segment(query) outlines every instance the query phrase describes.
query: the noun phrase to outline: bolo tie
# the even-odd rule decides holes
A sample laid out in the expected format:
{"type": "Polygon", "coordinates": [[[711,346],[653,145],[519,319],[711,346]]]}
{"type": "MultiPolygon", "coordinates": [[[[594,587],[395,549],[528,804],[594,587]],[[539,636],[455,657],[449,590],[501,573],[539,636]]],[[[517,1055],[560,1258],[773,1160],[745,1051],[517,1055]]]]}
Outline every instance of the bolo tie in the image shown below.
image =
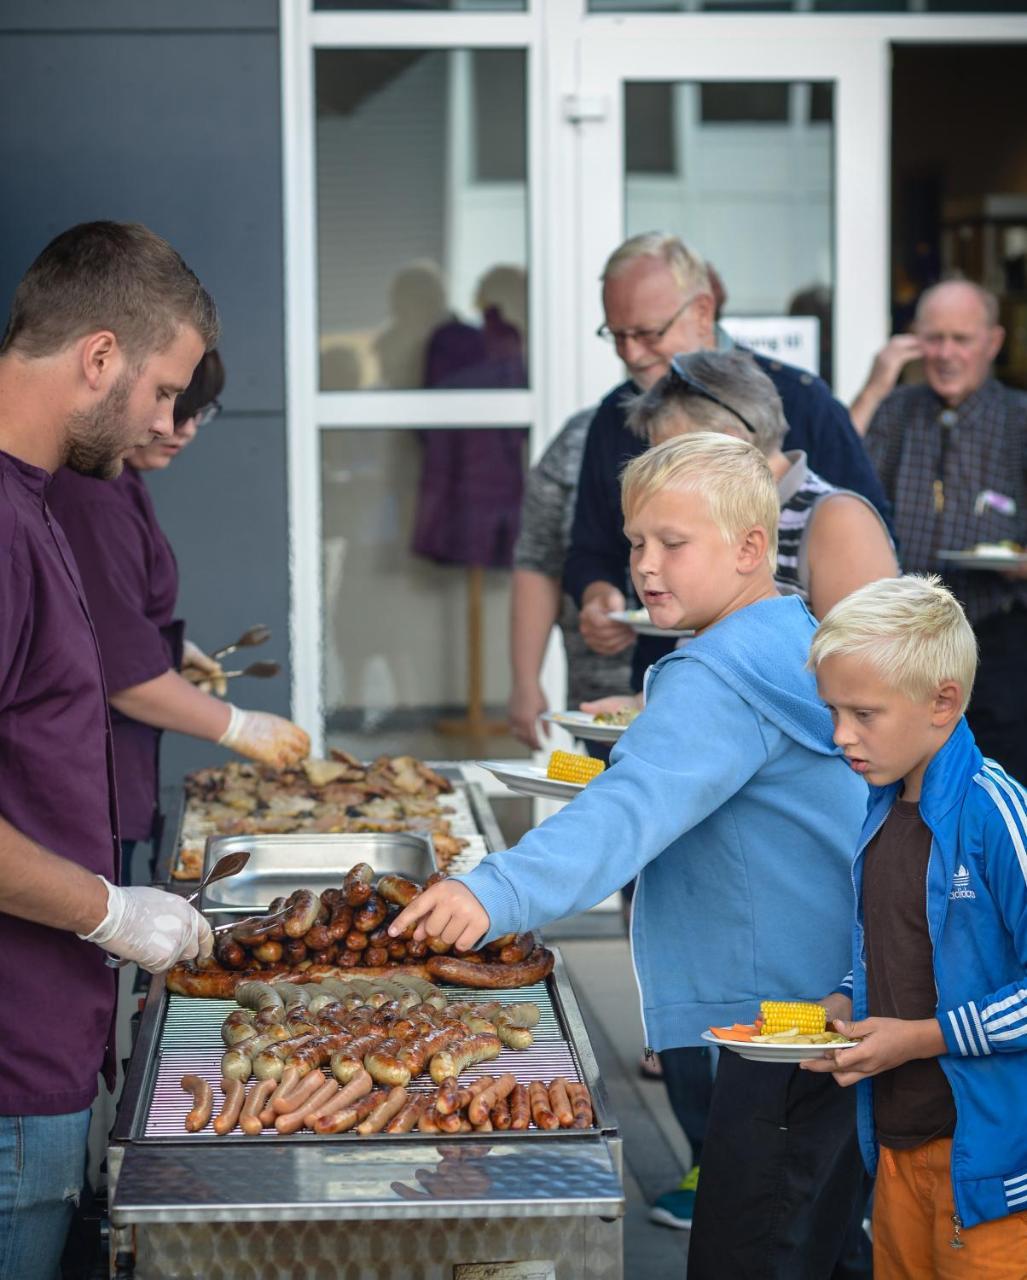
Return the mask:
{"type": "Polygon", "coordinates": [[[936,515],[942,514],[945,506],[945,480],[947,461],[953,430],[958,424],[958,416],[955,410],[947,409],[941,412],[938,418],[938,423],[941,429],[940,445],[936,475],[933,484],[934,511],[936,515]]]}

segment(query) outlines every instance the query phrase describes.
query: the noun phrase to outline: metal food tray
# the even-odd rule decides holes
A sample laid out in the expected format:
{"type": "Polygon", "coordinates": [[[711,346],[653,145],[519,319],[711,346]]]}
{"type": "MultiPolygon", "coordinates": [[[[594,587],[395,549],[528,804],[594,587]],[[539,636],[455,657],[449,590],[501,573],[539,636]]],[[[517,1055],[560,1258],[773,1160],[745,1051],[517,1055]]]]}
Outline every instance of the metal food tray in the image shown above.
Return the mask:
{"type": "Polygon", "coordinates": [[[248,1223],[447,1219],[588,1218],[610,1222],[624,1214],[619,1137],[561,956],[556,951],[554,971],[544,984],[497,993],[444,987],[451,999],[536,1001],[541,1014],[536,1043],[528,1051],[506,1051],[497,1060],[466,1072],[467,1077],[511,1069],[519,1079],[550,1079],[557,1074],[583,1081],[590,1091],[595,1120],[594,1129],[473,1133],[450,1137],[419,1134],[247,1136],[184,1133],[183,1122],[190,1101],[180,1086],[181,1075],[190,1070],[211,1079],[219,1096],[220,1022],[231,1002],[168,996],[162,977],[152,982],[110,1142],[111,1220],[115,1229],[161,1223],[248,1223]]]}
{"type": "MultiPolygon", "coordinates": [[[[484,837],[487,852],[505,847],[505,842],[485,792],[480,783],[467,781],[463,776],[461,763],[447,762],[429,762],[431,767],[453,784],[454,792],[441,794],[438,801],[441,807],[452,811],[451,826],[453,835],[473,841],[484,837]]],[[[162,788],[162,811],[166,815],[162,826],[155,876],[157,883],[168,883],[173,892],[187,893],[196,880],[174,879],[172,869],[177,865],[183,841],[189,801],[182,786],[162,788]]]]}
{"type": "MultiPolygon", "coordinates": [[[[220,1100],[220,1060],[226,1049],[220,1037],[221,1022],[236,1005],[232,1000],[202,999],[171,995],[157,1050],[158,1067],[142,1136],[146,1139],[171,1137],[203,1142],[240,1141],[244,1143],[284,1140],[272,1129],[254,1139],[237,1130],[222,1138],[208,1128],[193,1136],[185,1133],[184,1122],[193,1100],[180,1086],[183,1074],[194,1073],[210,1082],[216,1100],[220,1100]]],[[[520,1083],[563,1077],[572,1081],[583,1081],[584,1076],[572,1046],[562,1030],[556,1008],[544,982],[511,992],[442,987],[450,1002],[470,1000],[481,1003],[505,997],[507,1003],[530,1001],[539,1005],[540,1017],[532,1046],[523,1052],[505,1047],[496,1059],[467,1068],[461,1075],[461,1083],[486,1075],[514,1074],[520,1083]]],[[[486,1136],[504,1140],[510,1137],[548,1137],[557,1131],[532,1130],[496,1132],[486,1136]]],[[[428,1092],[436,1087],[428,1074],[422,1074],[407,1085],[409,1092],[428,1092]]],[[[354,1133],[327,1136],[328,1140],[366,1143],[367,1139],[354,1133]]],[[[286,1139],[316,1142],[326,1140],[323,1136],[303,1131],[286,1139]]],[[[379,1135],[390,1142],[406,1135],[383,1134],[379,1135]]],[[[599,1132],[595,1129],[574,1132],[599,1132]]]]}
{"type": "Polygon", "coordinates": [[[370,863],[376,874],[395,872],[422,884],[437,869],[430,834],[403,833],[240,835],[210,837],[207,842],[203,870],[204,876],[221,856],[240,850],[250,851],[250,860],[240,872],[203,889],[200,910],[243,912],[265,909],[274,898],[305,888],[320,893],[326,889],[340,887],[345,873],[358,862],[370,863]]]}

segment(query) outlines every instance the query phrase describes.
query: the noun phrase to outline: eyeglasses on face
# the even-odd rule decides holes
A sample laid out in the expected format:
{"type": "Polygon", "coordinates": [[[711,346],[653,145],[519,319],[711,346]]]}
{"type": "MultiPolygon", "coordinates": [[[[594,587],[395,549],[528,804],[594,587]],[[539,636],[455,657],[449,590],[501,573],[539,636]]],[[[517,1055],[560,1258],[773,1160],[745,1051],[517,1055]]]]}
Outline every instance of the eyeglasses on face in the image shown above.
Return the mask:
{"type": "Polygon", "coordinates": [[[682,355],[673,356],[670,362],[668,376],[675,379],[693,393],[717,405],[737,418],[751,435],[755,437],[757,433],[751,423],[736,409],[707,388],[689,372],[690,354],[682,355]]]}
{"type": "Polygon", "coordinates": [[[694,294],[686,299],[668,320],[661,327],[618,330],[613,330],[605,322],[596,329],[596,336],[620,348],[631,339],[647,347],[653,347],[665,336],[672,326],[685,311],[702,294],[694,294]]]}
{"type": "Polygon", "coordinates": [[[192,420],[197,429],[209,424],[222,410],[222,404],[215,398],[213,401],[199,409],[193,414],[182,417],[176,411],[174,425],[176,430],[182,427],[187,422],[192,420]]]}

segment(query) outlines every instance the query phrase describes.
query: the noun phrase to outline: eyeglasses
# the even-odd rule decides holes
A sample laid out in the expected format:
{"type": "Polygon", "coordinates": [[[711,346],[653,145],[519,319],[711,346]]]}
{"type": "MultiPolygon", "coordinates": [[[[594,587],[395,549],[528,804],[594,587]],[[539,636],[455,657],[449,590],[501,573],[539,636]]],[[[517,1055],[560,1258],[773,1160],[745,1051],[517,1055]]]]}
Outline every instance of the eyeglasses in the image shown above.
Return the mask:
{"type": "Polygon", "coordinates": [[[669,376],[680,382],[691,392],[717,405],[737,418],[751,435],[756,436],[757,432],[750,422],[736,409],[707,388],[688,371],[688,364],[694,353],[672,357],[669,367],[669,376]]]}
{"type": "Polygon", "coordinates": [[[661,327],[648,329],[612,330],[605,322],[596,329],[596,336],[617,346],[621,346],[629,340],[633,340],[645,346],[652,347],[664,337],[671,327],[684,312],[702,294],[694,294],[685,300],[674,314],[661,327]]]}
{"type": "Polygon", "coordinates": [[[194,413],[181,417],[176,414],[174,424],[176,430],[191,419],[197,429],[209,424],[222,410],[222,404],[215,398],[214,400],[194,413]]]}

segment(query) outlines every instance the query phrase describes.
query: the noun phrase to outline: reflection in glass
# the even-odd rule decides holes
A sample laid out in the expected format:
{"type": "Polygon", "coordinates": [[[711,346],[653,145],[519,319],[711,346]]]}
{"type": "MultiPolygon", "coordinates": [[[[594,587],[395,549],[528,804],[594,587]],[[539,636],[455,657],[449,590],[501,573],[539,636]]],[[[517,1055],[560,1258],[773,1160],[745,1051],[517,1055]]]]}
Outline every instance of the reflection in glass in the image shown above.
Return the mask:
{"type": "Polygon", "coordinates": [[[319,303],[322,390],[521,387],[527,385],[527,182],[525,58],[523,50],[323,49],[316,52],[319,303]]]}
{"type": "Polygon", "coordinates": [[[816,316],[820,324],[820,373],[830,381],[833,268],[833,84],[768,81],[751,82],[650,82],[625,84],[626,234],[632,235],[655,229],[671,230],[703,254],[714,267],[723,296],[717,299],[726,316],[816,316]]]}
{"type": "MultiPolygon", "coordinates": [[[[509,568],[509,552],[516,533],[526,460],[523,428],[443,432],[391,429],[322,431],[323,583],[323,683],[328,741],[368,758],[384,752],[408,752],[427,758],[481,758],[483,743],[438,733],[441,718],[464,716],[468,701],[468,583],[472,565],[482,565],[482,620],[480,638],[485,709],[492,718],[504,720],[509,687],[508,614],[509,568]],[[466,436],[467,455],[430,453],[445,437],[466,436]]],[[[524,754],[510,739],[490,739],[488,752],[502,755],[524,754]]]]}

